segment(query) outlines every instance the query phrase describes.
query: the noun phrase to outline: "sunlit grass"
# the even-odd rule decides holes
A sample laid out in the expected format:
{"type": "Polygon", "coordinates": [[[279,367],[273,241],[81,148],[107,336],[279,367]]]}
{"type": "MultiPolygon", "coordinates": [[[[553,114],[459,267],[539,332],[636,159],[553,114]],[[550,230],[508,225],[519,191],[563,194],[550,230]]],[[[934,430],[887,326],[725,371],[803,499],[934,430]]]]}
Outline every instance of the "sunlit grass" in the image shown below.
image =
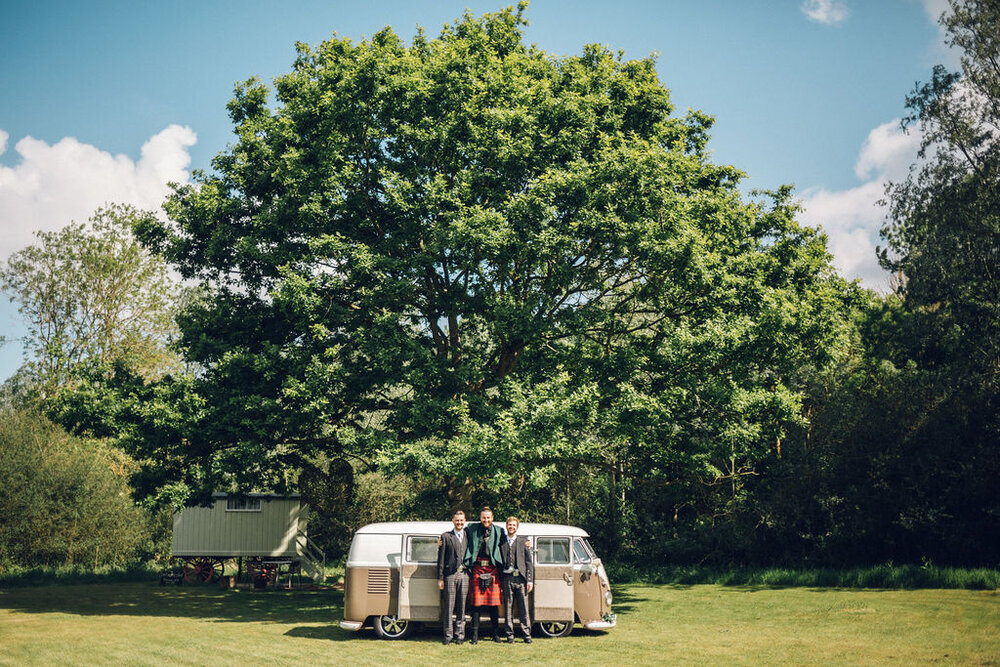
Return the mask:
{"type": "Polygon", "coordinates": [[[588,664],[738,663],[907,664],[945,660],[957,663],[1000,662],[1000,595],[995,591],[941,590],[849,590],[813,587],[781,588],[727,585],[615,585],[618,627],[607,633],[577,630],[568,638],[502,645],[482,641],[478,646],[441,646],[436,629],[428,629],[403,643],[377,640],[369,630],[353,634],[340,629],[342,593],[332,590],[296,591],[229,591],[214,587],[160,587],[152,582],[9,588],[0,592],[0,664],[341,664],[440,664],[442,659],[484,660],[491,663],[588,664]]]}

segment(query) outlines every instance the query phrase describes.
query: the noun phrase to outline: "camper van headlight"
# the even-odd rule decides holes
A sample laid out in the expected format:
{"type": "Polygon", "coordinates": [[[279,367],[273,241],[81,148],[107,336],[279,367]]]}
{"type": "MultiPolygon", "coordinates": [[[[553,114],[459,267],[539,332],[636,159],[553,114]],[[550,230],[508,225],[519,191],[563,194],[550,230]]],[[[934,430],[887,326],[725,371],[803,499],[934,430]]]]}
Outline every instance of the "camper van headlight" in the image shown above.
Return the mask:
{"type": "Polygon", "coordinates": [[[611,589],[609,589],[605,591],[605,599],[608,606],[610,607],[610,606],[612,602],[612,594],[610,590],[611,589]]]}

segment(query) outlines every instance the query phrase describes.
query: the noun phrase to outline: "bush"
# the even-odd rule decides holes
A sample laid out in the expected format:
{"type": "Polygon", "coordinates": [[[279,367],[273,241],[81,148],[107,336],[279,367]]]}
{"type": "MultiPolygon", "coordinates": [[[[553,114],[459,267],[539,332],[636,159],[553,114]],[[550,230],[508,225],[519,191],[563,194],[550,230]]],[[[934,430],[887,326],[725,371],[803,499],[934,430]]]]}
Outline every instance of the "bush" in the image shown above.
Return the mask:
{"type": "Polygon", "coordinates": [[[50,566],[83,564],[94,568],[128,563],[133,560],[146,532],[146,516],[133,502],[127,480],[130,461],[122,452],[99,442],[72,437],[43,418],[26,412],[7,409],[0,412],[0,570],[14,566],[50,566]]]}

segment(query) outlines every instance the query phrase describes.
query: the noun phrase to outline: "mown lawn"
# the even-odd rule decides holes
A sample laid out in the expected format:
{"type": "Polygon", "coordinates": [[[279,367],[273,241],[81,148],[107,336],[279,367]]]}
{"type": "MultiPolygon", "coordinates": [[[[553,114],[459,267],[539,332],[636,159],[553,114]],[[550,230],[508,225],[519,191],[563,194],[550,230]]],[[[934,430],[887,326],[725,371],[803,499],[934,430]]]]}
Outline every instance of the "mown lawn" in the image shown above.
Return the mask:
{"type": "Polygon", "coordinates": [[[1000,591],[935,590],[894,591],[696,585],[623,585],[615,588],[618,627],[606,633],[577,630],[568,638],[502,645],[489,643],[442,647],[436,631],[426,631],[405,642],[379,641],[369,630],[351,634],[340,629],[342,594],[335,591],[226,591],[214,588],[164,587],[147,583],[34,586],[0,590],[0,664],[162,664],[166,665],[323,664],[439,665],[444,658],[493,663],[590,664],[714,663],[721,664],[901,664],[943,662],[958,664],[1000,664],[1000,591]]]}

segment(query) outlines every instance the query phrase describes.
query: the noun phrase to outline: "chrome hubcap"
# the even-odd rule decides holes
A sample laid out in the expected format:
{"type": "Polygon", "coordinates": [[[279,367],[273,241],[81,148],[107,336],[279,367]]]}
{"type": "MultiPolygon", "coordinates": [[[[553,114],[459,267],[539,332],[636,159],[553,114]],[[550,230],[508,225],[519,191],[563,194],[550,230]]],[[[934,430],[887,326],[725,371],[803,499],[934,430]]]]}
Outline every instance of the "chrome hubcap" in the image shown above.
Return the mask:
{"type": "Polygon", "coordinates": [[[383,629],[387,634],[396,635],[402,633],[406,627],[407,621],[400,621],[396,616],[382,616],[382,625],[383,629]]]}

